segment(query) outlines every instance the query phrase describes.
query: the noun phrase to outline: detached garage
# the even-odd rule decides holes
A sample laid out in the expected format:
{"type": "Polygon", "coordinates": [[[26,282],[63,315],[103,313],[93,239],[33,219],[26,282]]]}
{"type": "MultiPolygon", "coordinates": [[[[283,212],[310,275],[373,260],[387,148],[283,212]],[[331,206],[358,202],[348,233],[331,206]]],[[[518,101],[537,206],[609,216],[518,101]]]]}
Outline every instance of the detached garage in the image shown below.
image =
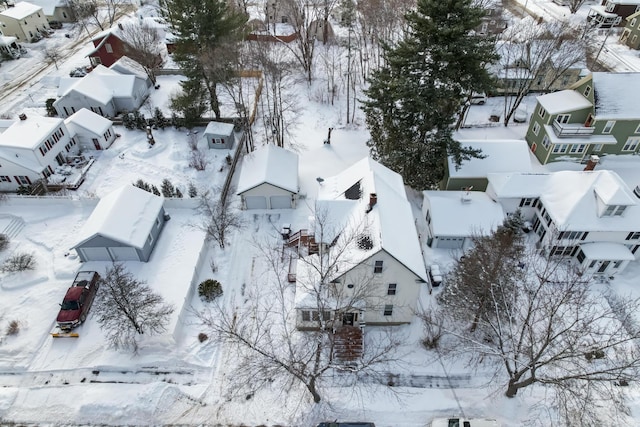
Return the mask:
{"type": "Polygon", "coordinates": [[[165,222],[165,212],[163,206],[163,198],[147,192],[131,185],[126,185],[102,198],[83,227],[80,240],[73,248],[83,262],[92,261],[148,261],[165,222]]]}
{"type": "Polygon", "coordinates": [[[298,155],[283,148],[272,145],[266,145],[247,155],[243,158],[239,177],[237,193],[241,198],[243,209],[288,209],[295,208],[298,191],[298,155]]]}

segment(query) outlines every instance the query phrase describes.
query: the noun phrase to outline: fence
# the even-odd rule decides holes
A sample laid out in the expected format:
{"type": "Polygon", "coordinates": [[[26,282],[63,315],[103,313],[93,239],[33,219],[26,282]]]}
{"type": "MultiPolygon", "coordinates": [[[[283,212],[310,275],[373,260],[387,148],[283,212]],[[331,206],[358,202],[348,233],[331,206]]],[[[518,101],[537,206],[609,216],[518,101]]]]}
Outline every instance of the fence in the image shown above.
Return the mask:
{"type": "Polygon", "coordinates": [[[193,273],[187,293],[185,296],[176,325],[172,334],[174,339],[177,341],[179,337],[180,331],[179,325],[183,326],[187,325],[186,320],[187,317],[191,308],[191,303],[200,280],[200,272],[202,269],[207,258],[208,254],[207,245],[208,241],[205,237],[203,241],[196,264],[194,267],[193,273]]]}

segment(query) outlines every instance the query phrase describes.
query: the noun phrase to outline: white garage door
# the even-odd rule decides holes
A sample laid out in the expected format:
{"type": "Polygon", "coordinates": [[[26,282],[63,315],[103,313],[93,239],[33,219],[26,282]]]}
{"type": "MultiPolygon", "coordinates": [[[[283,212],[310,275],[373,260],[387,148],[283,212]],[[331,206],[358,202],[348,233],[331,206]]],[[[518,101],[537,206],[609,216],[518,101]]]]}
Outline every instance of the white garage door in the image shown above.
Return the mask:
{"type": "Polygon", "coordinates": [[[111,257],[107,249],[99,247],[93,248],[79,248],[86,260],[91,261],[112,261],[111,257]]]}
{"type": "Polygon", "coordinates": [[[271,196],[270,199],[270,205],[272,209],[290,209],[291,207],[291,196],[286,195],[284,196],[271,196]]]}
{"type": "Polygon", "coordinates": [[[139,256],[135,249],[130,247],[110,247],[109,250],[114,261],[139,261],[139,256]]]}
{"type": "Polygon", "coordinates": [[[267,200],[265,196],[246,196],[245,198],[246,208],[249,209],[266,209],[267,207],[267,200]]]}
{"type": "Polygon", "coordinates": [[[444,249],[462,249],[464,242],[464,237],[439,237],[437,247],[444,249]]]}

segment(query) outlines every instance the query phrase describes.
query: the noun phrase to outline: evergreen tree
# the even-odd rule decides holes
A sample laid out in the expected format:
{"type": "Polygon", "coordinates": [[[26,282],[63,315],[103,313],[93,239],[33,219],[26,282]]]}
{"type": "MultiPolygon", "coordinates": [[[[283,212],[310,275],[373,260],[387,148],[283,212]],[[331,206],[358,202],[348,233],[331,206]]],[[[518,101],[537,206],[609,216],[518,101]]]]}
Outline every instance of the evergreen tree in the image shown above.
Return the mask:
{"type": "Polygon", "coordinates": [[[146,188],[146,184],[142,179],[138,179],[135,183],[133,183],[134,186],[144,190],[147,191],[146,188]]]}
{"type": "Polygon", "coordinates": [[[175,192],[175,188],[171,182],[170,181],[170,180],[165,178],[162,182],[161,187],[161,191],[163,196],[168,198],[170,197],[174,197],[175,192]]]}
{"type": "Polygon", "coordinates": [[[188,194],[190,198],[194,198],[197,197],[198,194],[197,189],[193,183],[189,183],[188,188],[188,194]]]}
{"type": "Polygon", "coordinates": [[[216,84],[229,81],[234,75],[235,66],[237,62],[237,52],[239,44],[243,37],[243,29],[247,21],[247,17],[233,8],[232,3],[222,0],[164,0],[164,12],[174,34],[177,38],[173,57],[187,77],[187,81],[182,83],[183,89],[188,84],[199,82],[205,87],[208,94],[209,106],[217,118],[221,117],[216,84]]]}
{"type": "Polygon", "coordinates": [[[363,104],[366,120],[371,136],[369,143],[373,157],[402,175],[406,184],[418,189],[434,188],[444,175],[444,169],[447,156],[453,156],[456,166],[473,157],[481,157],[481,152],[463,146],[452,138],[452,128],[457,114],[471,92],[489,91],[492,86],[491,78],[486,68],[487,64],[495,59],[494,48],[490,40],[473,35],[472,30],[479,25],[485,11],[474,5],[474,0],[418,0],[417,10],[408,13],[406,17],[409,28],[404,39],[394,46],[384,46],[385,65],[372,74],[363,104]]]}
{"type": "Polygon", "coordinates": [[[133,110],[133,119],[132,117],[133,125],[134,127],[140,130],[146,130],[147,124],[145,117],[139,111],[135,110],[134,112],[133,110]]]}
{"type": "Polygon", "coordinates": [[[163,113],[157,106],[154,111],[154,121],[156,128],[158,128],[164,130],[168,123],[168,122],[163,113]]]}
{"type": "Polygon", "coordinates": [[[135,123],[131,114],[129,113],[124,113],[122,118],[123,120],[123,126],[127,129],[131,130],[135,128],[135,123]]]}
{"type": "Polygon", "coordinates": [[[154,185],[151,185],[150,188],[151,191],[150,192],[158,196],[162,195],[158,188],[154,185]]]}
{"type": "Polygon", "coordinates": [[[175,193],[174,196],[178,198],[183,198],[183,195],[179,188],[176,187],[175,189],[175,193]]]}

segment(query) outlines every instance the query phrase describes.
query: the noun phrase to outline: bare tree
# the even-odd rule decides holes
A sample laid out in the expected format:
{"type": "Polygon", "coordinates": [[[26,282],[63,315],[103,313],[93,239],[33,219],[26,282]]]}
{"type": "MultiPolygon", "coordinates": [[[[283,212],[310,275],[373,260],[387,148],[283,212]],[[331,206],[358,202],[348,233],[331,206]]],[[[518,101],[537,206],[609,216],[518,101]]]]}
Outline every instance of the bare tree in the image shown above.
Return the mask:
{"type": "MultiPolygon", "coordinates": [[[[350,233],[346,237],[346,230],[331,248],[318,248],[318,253],[302,253],[298,261],[295,290],[289,281],[289,256],[282,256],[281,243],[257,242],[258,259],[264,268],[257,273],[262,279],[246,293],[242,303],[234,307],[217,305],[212,310],[201,313],[200,318],[211,332],[210,336],[230,345],[238,361],[233,369],[234,386],[255,389],[269,385],[275,379],[283,379],[288,386],[303,385],[315,403],[323,399],[322,386],[331,374],[341,370],[345,379],[366,375],[381,376],[380,366],[390,367],[398,356],[398,347],[404,338],[402,334],[381,328],[378,338],[370,337],[362,354],[346,363],[338,357],[344,315],[360,309],[366,304],[368,309],[376,309],[375,286],[369,275],[350,276],[351,289],[335,280],[336,271],[342,271],[353,262],[349,255],[353,245],[357,244],[359,233],[350,233]],[[295,299],[304,306],[302,310],[293,303],[295,299]],[[305,323],[304,330],[299,329],[299,320],[305,323]]],[[[322,234],[322,230],[329,231],[329,226],[316,216],[316,233],[322,234]]]]}
{"type": "Polygon", "coordinates": [[[89,34],[90,34],[88,27],[91,25],[97,26],[100,30],[104,30],[105,28],[104,24],[100,17],[100,10],[98,0],[67,0],[67,5],[71,10],[78,24],[89,34]]]}
{"type": "Polygon", "coordinates": [[[241,228],[243,224],[242,217],[233,202],[228,198],[216,198],[222,194],[221,188],[218,188],[213,191],[206,191],[200,194],[198,205],[196,209],[202,218],[201,222],[196,224],[197,227],[205,231],[207,238],[213,239],[223,249],[225,248],[227,237],[233,230],[241,228]]]}
{"type": "Polygon", "coordinates": [[[156,71],[163,65],[162,46],[162,41],[158,31],[145,23],[128,22],[123,24],[121,31],[124,44],[124,51],[127,56],[140,64],[151,81],[155,86],[156,82],[156,71]]]}
{"type": "Polygon", "coordinates": [[[59,46],[50,43],[45,46],[43,51],[44,57],[49,63],[54,63],[56,70],[58,70],[58,63],[62,58],[62,53],[59,46]]]}
{"type": "MultiPolygon", "coordinates": [[[[480,317],[476,331],[469,332],[466,321],[461,322],[456,316],[449,316],[449,333],[457,338],[456,348],[466,354],[473,365],[494,366],[497,378],[505,378],[505,395],[512,398],[522,389],[536,384],[550,387],[556,392],[558,408],[564,416],[573,416],[572,425],[601,425],[603,421],[597,421],[600,404],[611,406],[612,399],[623,403],[621,388],[613,385],[623,385],[640,377],[640,352],[637,347],[640,331],[635,315],[640,309],[640,299],[628,297],[618,298],[590,286],[591,278],[573,264],[562,258],[540,255],[532,250],[523,260],[524,280],[513,281],[515,288],[490,287],[489,304],[496,307],[497,315],[480,317]]],[[[492,282],[508,280],[509,271],[499,271],[500,278],[495,278],[492,282]]]]}
{"type": "Polygon", "coordinates": [[[587,0],[567,0],[566,4],[569,8],[571,14],[575,14],[585,2],[587,0]]]}
{"type": "Polygon", "coordinates": [[[108,27],[112,27],[120,15],[128,11],[133,9],[132,3],[128,0],[105,0],[100,3],[104,8],[107,17],[108,27]]]}
{"type": "Polygon", "coordinates": [[[105,273],[100,282],[100,290],[97,297],[96,306],[97,320],[104,332],[110,345],[115,348],[130,348],[137,352],[138,347],[137,338],[143,334],[157,334],[165,331],[170,315],[174,310],[173,306],[166,304],[161,296],[153,291],[145,282],[137,280],[125,267],[123,263],[114,263],[105,273]]]}
{"type": "Polygon", "coordinates": [[[497,49],[501,58],[498,63],[498,77],[505,95],[504,110],[504,125],[508,126],[510,120],[524,98],[529,92],[534,84],[539,84],[538,90],[547,91],[572,67],[582,61],[586,61],[586,40],[580,37],[580,32],[566,22],[559,21],[538,23],[532,17],[527,17],[504,31],[502,35],[502,40],[498,42],[497,49]]]}

